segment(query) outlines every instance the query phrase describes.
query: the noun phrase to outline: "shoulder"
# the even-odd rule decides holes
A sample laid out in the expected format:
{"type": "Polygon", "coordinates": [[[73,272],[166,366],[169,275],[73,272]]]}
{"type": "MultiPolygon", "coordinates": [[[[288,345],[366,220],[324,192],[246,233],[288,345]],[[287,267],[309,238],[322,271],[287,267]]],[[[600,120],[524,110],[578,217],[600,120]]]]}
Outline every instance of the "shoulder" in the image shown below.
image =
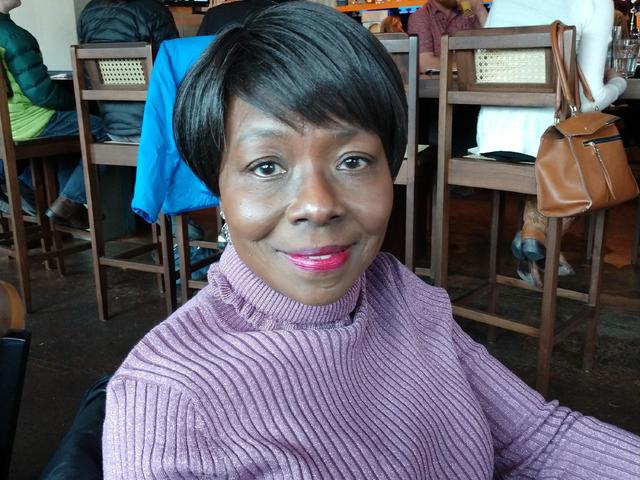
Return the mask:
{"type": "Polygon", "coordinates": [[[207,287],[169,317],[146,334],[142,339],[130,352],[114,376],[114,382],[119,380],[160,386],[195,397],[199,396],[201,372],[208,370],[220,349],[219,340],[227,335],[221,320],[225,314],[221,311],[222,303],[218,301],[212,287],[207,287]]]}
{"type": "Polygon", "coordinates": [[[9,18],[8,18],[0,24],[0,46],[6,50],[11,50],[20,53],[26,50],[31,51],[39,51],[39,47],[36,39],[25,29],[19,26],[9,18]]]}
{"type": "Polygon", "coordinates": [[[156,0],[136,0],[136,1],[128,3],[132,10],[140,12],[144,12],[144,15],[151,17],[164,17],[171,16],[171,13],[166,5],[156,0]]]}
{"type": "Polygon", "coordinates": [[[427,19],[433,13],[431,8],[429,8],[429,4],[428,3],[411,14],[409,17],[411,19],[423,21],[427,19]]]}

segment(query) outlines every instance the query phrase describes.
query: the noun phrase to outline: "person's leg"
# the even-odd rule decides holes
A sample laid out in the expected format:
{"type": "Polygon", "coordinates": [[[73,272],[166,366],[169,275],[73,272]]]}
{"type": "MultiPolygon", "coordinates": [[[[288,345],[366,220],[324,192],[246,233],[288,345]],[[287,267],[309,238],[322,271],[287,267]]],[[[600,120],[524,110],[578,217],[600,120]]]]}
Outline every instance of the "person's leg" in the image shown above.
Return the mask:
{"type": "Polygon", "coordinates": [[[139,144],[140,142],[140,137],[139,135],[135,136],[127,136],[117,135],[110,133],[108,135],[110,140],[114,142],[139,144]]]}
{"type": "MultiPolygon", "coordinates": [[[[38,138],[48,137],[67,136],[79,135],[79,127],[76,113],[73,109],[68,111],[57,111],[51,119],[43,131],[38,138]]],[[[108,139],[108,135],[105,129],[101,118],[90,114],[91,131],[94,138],[98,141],[104,141],[108,139]]]]}
{"type": "MultiPolygon", "coordinates": [[[[31,170],[29,166],[27,166],[18,174],[19,188],[21,199],[21,205],[23,212],[29,215],[35,215],[35,195],[33,185],[31,170]]],[[[9,213],[8,199],[7,196],[6,181],[4,175],[4,164],[0,158],[0,210],[4,213],[9,213]]]]}
{"type": "MultiPolygon", "coordinates": [[[[538,288],[542,286],[542,275],[538,272],[544,272],[544,262],[546,255],[546,231],[549,220],[537,210],[537,198],[529,195],[526,200],[523,216],[524,225],[521,231],[517,233],[512,243],[512,251],[519,260],[518,273],[521,278],[538,288]]],[[[576,274],[574,270],[560,251],[558,271],[559,276],[567,276],[576,274]]],[[[574,221],[576,217],[565,217],[562,222],[562,236],[566,233],[574,221]]]]}
{"type": "MultiPolygon", "coordinates": [[[[48,210],[47,214],[54,222],[66,224],[79,228],[88,228],[88,219],[85,207],[86,197],[82,164],[78,159],[67,159],[59,162],[57,170],[57,176],[60,190],[58,197],[48,210]]],[[[79,130],[76,111],[58,111],[52,118],[40,137],[51,137],[73,135],[79,134],[79,130]]],[[[99,117],[90,116],[91,127],[93,136],[100,141],[109,139],[99,117]]]]}

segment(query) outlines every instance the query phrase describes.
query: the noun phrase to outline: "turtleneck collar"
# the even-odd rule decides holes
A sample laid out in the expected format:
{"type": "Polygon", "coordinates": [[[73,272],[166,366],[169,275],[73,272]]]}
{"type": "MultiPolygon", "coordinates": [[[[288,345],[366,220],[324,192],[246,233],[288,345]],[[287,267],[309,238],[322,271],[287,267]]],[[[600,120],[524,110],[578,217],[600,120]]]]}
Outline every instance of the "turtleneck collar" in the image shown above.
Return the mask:
{"type": "Polygon", "coordinates": [[[360,306],[364,295],[365,273],[361,275],[341,299],[327,305],[308,305],[298,302],[275,290],[264,282],[261,278],[248,268],[230,243],[225,249],[218,264],[211,268],[208,275],[209,283],[217,286],[223,302],[232,305],[248,327],[257,330],[324,328],[342,327],[353,323],[352,315],[360,306]]]}

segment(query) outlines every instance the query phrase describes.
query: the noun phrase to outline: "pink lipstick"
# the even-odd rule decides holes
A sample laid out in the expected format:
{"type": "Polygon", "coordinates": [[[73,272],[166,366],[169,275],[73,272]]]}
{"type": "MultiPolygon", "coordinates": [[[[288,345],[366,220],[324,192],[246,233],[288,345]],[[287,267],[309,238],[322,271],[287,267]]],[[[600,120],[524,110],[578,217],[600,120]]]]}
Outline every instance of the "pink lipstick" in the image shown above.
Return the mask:
{"type": "Polygon", "coordinates": [[[348,246],[329,246],[320,248],[287,253],[287,256],[294,265],[303,270],[318,272],[324,272],[334,270],[343,266],[348,260],[350,255],[348,246]]]}

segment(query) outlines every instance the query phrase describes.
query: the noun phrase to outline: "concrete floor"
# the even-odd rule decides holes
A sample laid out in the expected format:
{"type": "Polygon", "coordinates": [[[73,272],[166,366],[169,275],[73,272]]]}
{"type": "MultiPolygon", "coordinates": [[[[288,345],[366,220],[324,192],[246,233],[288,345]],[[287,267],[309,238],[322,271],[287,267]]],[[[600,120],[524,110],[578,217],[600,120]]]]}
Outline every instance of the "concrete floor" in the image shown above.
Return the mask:
{"type": "MultiPolygon", "coordinates": [[[[38,266],[32,269],[35,312],[28,317],[28,326],[33,335],[27,374],[13,455],[11,480],[37,478],[71,421],[85,389],[102,375],[116,369],[130,348],[152,327],[164,318],[163,304],[154,278],[143,273],[114,271],[109,274],[111,320],[103,323],[98,320],[89,251],[68,258],[68,275],[63,278],[38,266]]],[[[632,268],[629,264],[633,207],[628,205],[617,209],[610,215],[603,285],[607,301],[600,315],[597,357],[594,370],[587,374],[580,369],[581,353],[581,337],[576,334],[566,339],[554,351],[550,397],[572,408],[640,434],[640,268],[632,268]],[[624,307],[617,297],[630,299],[624,307]]],[[[486,268],[489,208],[486,195],[477,193],[454,200],[451,236],[451,292],[455,293],[464,287],[478,283],[486,268]]],[[[500,330],[494,344],[488,346],[490,351],[531,385],[535,379],[535,340],[500,330]]],[[[535,321],[538,293],[508,289],[503,298],[503,308],[535,321]]],[[[586,268],[582,259],[582,222],[578,222],[569,233],[565,242],[567,257],[579,274],[570,283],[586,284],[586,268]]],[[[515,208],[510,206],[505,217],[511,220],[502,228],[503,243],[506,248],[514,229],[515,208]]],[[[14,264],[3,257],[0,261],[0,279],[15,282],[14,264]]],[[[485,327],[465,321],[462,326],[477,340],[485,343],[485,327]]],[[[505,273],[513,273],[515,264],[505,247],[500,269],[505,273]]],[[[559,311],[567,315],[576,305],[562,300],[559,311]]]]}

